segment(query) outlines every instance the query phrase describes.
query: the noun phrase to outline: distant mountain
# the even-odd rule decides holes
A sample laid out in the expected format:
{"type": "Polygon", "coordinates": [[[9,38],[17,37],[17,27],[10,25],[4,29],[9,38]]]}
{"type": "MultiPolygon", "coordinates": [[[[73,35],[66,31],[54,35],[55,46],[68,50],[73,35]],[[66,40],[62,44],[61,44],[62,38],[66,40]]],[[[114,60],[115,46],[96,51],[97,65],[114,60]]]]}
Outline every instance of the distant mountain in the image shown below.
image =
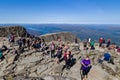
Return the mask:
{"type": "Polygon", "coordinates": [[[120,45],[120,25],[118,24],[1,24],[4,25],[20,25],[25,27],[30,34],[38,35],[50,33],[61,32],[71,32],[78,36],[81,40],[82,40],[86,39],[90,37],[95,40],[96,40],[97,42],[100,37],[104,37],[107,40],[109,38],[113,41],[111,42],[115,42],[115,43],[120,45]]]}

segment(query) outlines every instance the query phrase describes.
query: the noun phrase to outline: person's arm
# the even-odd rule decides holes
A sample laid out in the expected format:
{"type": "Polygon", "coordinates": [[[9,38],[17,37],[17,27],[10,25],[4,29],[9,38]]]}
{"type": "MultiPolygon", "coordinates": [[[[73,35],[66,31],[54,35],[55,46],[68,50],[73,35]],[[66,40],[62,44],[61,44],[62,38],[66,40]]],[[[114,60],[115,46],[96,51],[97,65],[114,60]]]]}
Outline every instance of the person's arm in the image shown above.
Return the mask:
{"type": "Polygon", "coordinates": [[[82,61],[82,65],[85,67],[88,67],[83,63],[82,61]]]}
{"type": "Polygon", "coordinates": [[[91,60],[90,63],[87,67],[91,66],[91,60]]]}

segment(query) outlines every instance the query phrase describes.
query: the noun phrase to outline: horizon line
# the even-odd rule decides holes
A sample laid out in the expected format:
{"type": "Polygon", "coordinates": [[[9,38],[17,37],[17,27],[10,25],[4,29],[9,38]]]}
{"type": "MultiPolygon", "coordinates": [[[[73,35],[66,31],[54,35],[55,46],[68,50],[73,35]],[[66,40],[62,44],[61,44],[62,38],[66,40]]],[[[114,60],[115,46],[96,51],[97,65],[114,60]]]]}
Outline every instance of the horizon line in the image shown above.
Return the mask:
{"type": "Polygon", "coordinates": [[[7,24],[13,25],[11,24],[15,25],[13,24],[17,25],[15,24],[49,24],[49,25],[53,24],[54,26],[54,24],[58,25],[56,24],[61,25],[59,24],[63,25],[62,24],[67,25],[71,24],[69,25],[120,25],[120,23],[0,23],[0,25],[4,24],[2,25],[7,24]]]}

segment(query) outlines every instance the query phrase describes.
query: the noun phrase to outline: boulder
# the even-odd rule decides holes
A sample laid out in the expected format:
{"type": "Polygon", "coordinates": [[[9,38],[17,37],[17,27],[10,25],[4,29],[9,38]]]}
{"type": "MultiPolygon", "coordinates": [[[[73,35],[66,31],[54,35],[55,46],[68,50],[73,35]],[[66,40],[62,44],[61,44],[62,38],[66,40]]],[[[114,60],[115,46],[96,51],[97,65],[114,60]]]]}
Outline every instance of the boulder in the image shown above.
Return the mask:
{"type": "Polygon", "coordinates": [[[33,77],[37,77],[37,75],[34,71],[34,73],[32,73],[28,76],[33,77]]]}
{"type": "Polygon", "coordinates": [[[14,55],[9,56],[7,60],[7,64],[8,66],[14,63],[15,58],[16,60],[17,54],[16,54],[14,55]]]}
{"type": "Polygon", "coordinates": [[[37,74],[40,74],[48,69],[47,65],[42,65],[38,67],[37,70],[37,74]]]}
{"type": "Polygon", "coordinates": [[[26,65],[24,64],[22,65],[17,65],[16,70],[15,68],[15,73],[18,74],[25,73],[25,71],[26,65]]]}
{"type": "Polygon", "coordinates": [[[80,42],[80,39],[78,38],[76,36],[69,32],[61,32],[57,33],[53,33],[44,35],[42,35],[39,37],[43,39],[47,42],[53,41],[57,41],[59,37],[62,41],[66,41],[64,42],[68,41],[71,42],[75,42],[76,37],[77,38],[77,41],[80,42]]]}
{"type": "Polygon", "coordinates": [[[45,80],[39,77],[28,77],[22,76],[18,76],[13,79],[14,80],[45,80]]]}
{"type": "Polygon", "coordinates": [[[70,77],[65,77],[52,75],[47,75],[42,78],[45,80],[78,80],[70,77]]]}
{"type": "Polygon", "coordinates": [[[27,37],[31,35],[26,31],[26,29],[24,27],[20,26],[3,26],[1,27],[0,25],[0,37],[6,37],[11,33],[12,33],[17,37],[27,37]]]}
{"type": "Polygon", "coordinates": [[[62,65],[57,65],[54,69],[54,74],[55,74],[59,73],[57,74],[62,75],[63,71],[64,65],[60,64],[62,65]]]}
{"type": "Polygon", "coordinates": [[[104,69],[110,74],[115,76],[117,73],[117,66],[115,65],[113,65],[105,61],[102,63],[102,68],[104,69]]]}

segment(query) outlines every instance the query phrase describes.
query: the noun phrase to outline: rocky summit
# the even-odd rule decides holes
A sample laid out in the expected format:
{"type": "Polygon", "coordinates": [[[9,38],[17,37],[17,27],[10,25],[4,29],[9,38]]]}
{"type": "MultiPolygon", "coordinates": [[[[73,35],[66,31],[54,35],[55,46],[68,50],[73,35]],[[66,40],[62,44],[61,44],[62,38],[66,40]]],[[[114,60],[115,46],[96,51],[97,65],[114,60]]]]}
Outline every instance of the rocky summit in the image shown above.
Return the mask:
{"type": "Polygon", "coordinates": [[[17,37],[28,37],[30,35],[26,30],[24,27],[20,26],[0,26],[0,37],[6,37],[12,33],[17,37]]]}
{"type": "Polygon", "coordinates": [[[109,50],[109,51],[114,58],[114,64],[111,64],[107,62],[103,62],[102,64],[98,63],[98,58],[106,52],[106,49],[102,48],[99,48],[98,43],[95,44],[95,50],[89,50],[91,49],[85,50],[83,48],[83,43],[77,38],[79,42],[77,44],[73,42],[76,37],[70,33],[53,33],[55,34],[44,35],[40,36],[41,39],[45,39],[47,45],[48,47],[52,40],[55,44],[58,44],[57,40],[59,36],[59,38],[61,38],[63,44],[67,44],[68,45],[74,60],[75,60],[75,62],[71,67],[70,69],[66,69],[65,66],[65,61],[61,61],[58,65],[56,58],[51,58],[50,54],[45,53],[48,51],[43,51],[34,49],[30,49],[24,48],[24,52],[16,54],[14,54],[12,53],[13,48],[14,48],[18,49],[18,45],[16,43],[13,45],[11,47],[7,39],[8,38],[0,38],[1,40],[0,44],[2,45],[3,41],[5,46],[6,45],[9,49],[9,51],[3,51],[4,59],[0,61],[0,80],[82,80],[81,77],[81,73],[80,69],[81,65],[80,62],[83,58],[85,55],[89,55],[90,58],[92,62],[92,67],[88,76],[88,79],[86,80],[120,80],[120,59],[118,53],[113,50],[109,50]]]}

